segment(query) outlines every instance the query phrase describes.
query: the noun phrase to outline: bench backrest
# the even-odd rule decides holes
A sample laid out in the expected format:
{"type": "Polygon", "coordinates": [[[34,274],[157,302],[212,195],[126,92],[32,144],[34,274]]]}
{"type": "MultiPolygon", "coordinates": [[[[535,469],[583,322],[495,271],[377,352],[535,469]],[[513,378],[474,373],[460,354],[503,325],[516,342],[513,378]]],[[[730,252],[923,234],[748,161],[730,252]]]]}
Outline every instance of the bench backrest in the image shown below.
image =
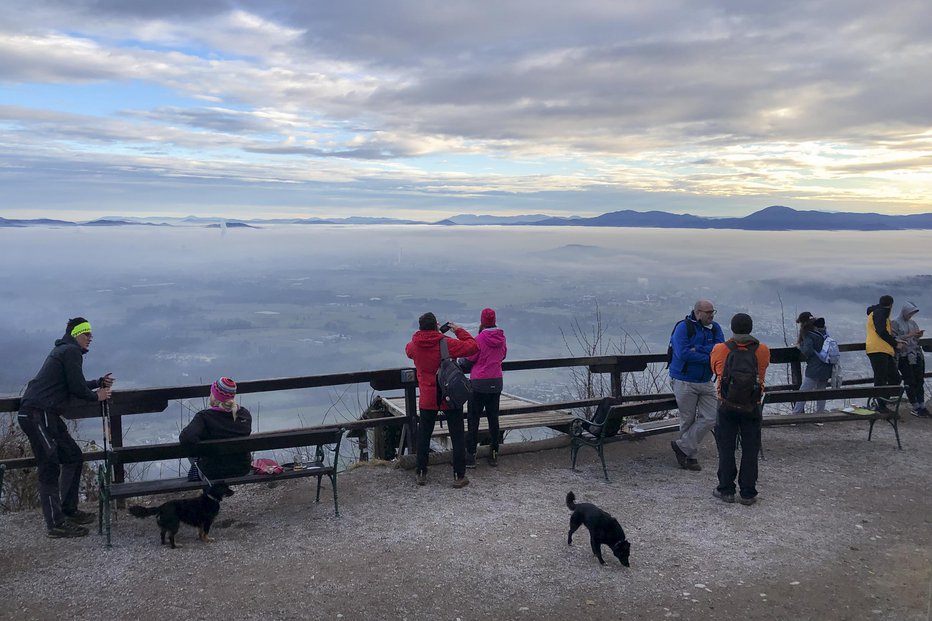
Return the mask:
{"type": "Polygon", "coordinates": [[[214,456],[236,453],[289,448],[304,446],[321,446],[341,443],[345,429],[337,427],[307,428],[294,430],[259,433],[244,437],[219,440],[210,440],[194,444],[184,444],[176,443],[122,447],[115,447],[112,452],[114,463],[130,463],[189,457],[214,456]]]}

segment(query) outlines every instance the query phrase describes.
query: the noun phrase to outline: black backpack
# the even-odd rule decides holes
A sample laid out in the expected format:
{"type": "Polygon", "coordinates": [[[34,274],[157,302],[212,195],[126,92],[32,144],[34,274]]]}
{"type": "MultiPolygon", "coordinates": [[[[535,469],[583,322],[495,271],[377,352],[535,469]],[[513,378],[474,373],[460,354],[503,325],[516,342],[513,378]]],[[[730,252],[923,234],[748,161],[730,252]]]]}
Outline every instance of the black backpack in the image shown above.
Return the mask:
{"type": "Polygon", "coordinates": [[[441,359],[436,375],[436,379],[438,398],[438,405],[442,401],[452,408],[461,409],[468,401],[471,395],[471,386],[463,371],[450,356],[446,336],[440,340],[440,349],[441,359]]]}
{"type": "Polygon", "coordinates": [[[740,349],[733,340],[725,343],[729,350],[721,377],[720,391],[723,404],[729,410],[748,413],[755,412],[760,402],[762,391],[759,377],[756,353],[759,343],[750,343],[746,349],[740,349]]]}
{"type": "Polygon", "coordinates": [[[672,338],[675,331],[680,324],[686,322],[687,337],[690,341],[694,337],[696,330],[694,323],[690,321],[680,320],[675,324],[670,336],[666,359],[666,368],[669,368],[673,358],[672,338]]]}

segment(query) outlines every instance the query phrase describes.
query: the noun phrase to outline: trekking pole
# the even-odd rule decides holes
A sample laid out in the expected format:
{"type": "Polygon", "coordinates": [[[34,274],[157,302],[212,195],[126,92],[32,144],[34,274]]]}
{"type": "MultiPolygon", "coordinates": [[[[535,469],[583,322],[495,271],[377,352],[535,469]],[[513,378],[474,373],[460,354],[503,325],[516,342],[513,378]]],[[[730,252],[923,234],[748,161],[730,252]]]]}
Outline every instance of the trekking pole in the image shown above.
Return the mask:
{"type": "Polygon", "coordinates": [[[101,498],[99,516],[99,534],[103,534],[104,526],[106,530],[106,546],[111,548],[111,510],[110,497],[111,467],[109,447],[111,442],[110,415],[110,399],[101,402],[101,412],[103,436],[104,462],[102,472],[99,473],[99,493],[101,498]]]}

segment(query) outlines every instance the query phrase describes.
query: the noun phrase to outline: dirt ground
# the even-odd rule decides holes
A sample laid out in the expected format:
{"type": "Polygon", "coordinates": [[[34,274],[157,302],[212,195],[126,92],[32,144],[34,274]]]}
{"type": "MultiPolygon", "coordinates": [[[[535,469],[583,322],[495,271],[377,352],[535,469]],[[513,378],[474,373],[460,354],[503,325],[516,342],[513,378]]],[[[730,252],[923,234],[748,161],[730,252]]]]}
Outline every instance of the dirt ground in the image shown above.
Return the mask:
{"type": "Polygon", "coordinates": [[[416,487],[412,471],[377,465],[356,468],[339,478],[341,516],[337,519],[326,483],[320,504],[313,503],[313,486],[308,480],[242,488],[223,505],[211,545],[197,541],[193,528],[182,529],[177,551],[160,546],[154,518],[140,520],[119,512],[111,550],[95,535],[79,540],[47,540],[38,513],[0,515],[0,619],[462,619],[754,619],[929,620],[932,592],[932,421],[909,418],[900,426],[905,450],[897,451],[890,427],[879,425],[868,443],[866,422],[766,428],[757,506],[726,505],[710,496],[715,483],[714,445],[710,436],[701,449],[702,473],[677,470],[668,435],[611,445],[606,452],[611,483],[605,483],[594,451],[582,449],[578,471],[569,470],[569,448],[502,455],[498,469],[481,462],[465,490],[452,489],[449,464],[432,465],[428,486],[416,487]],[[585,531],[578,532],[573,547],[565,544],[569,517],[564,498],[571,489],[580,501],[594,502],[618,517],[632,542],[631,568],[623,568],[606,549],[604,567],[592,556],[585,531]]]}

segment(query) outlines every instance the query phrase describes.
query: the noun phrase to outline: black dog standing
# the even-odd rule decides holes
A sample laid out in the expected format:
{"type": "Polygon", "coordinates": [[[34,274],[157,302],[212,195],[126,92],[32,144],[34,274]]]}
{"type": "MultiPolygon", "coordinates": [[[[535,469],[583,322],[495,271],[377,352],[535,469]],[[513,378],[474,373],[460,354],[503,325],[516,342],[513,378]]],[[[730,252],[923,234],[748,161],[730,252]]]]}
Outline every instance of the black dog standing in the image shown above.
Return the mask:
{"type": "Polygon", "coordinates": [[[572,545],[572,537],[574,533],[581,525],[585,525],[589,531],[592,551],[601,564],[605,564],[601,552],[602,544],[609,546],[616,557],[625,568],[629,566],[630,543],[626,539],[624,531],[618,521],[607,512],[590,503],[576,503],[574,494],[571,490],[566,497],[566,505],[572,512],[567,540],[567,545],[572,545]]]}
{"type": "Polygon", "coordinates": [[[182,522],[198,528],[198,536],[201,541],[206,542],[212,541],[208,536],[212,523],[220,511],[220,502],[223,498],[232,496],[234,492],[226,485],[221,483],[215,485],[204,491],[199,498],[195,498],[175,500],[164,503],[158,507],[148,508],[136,505],[129,508],[129,512],[134,516],[140,518],[156,515],[158,524],[161,529],[161,543],[165,545],[165,536],[168,532],[170,548],[176,548],[175,537],[182,522]]]}

